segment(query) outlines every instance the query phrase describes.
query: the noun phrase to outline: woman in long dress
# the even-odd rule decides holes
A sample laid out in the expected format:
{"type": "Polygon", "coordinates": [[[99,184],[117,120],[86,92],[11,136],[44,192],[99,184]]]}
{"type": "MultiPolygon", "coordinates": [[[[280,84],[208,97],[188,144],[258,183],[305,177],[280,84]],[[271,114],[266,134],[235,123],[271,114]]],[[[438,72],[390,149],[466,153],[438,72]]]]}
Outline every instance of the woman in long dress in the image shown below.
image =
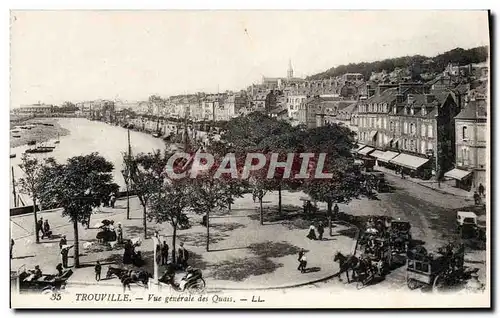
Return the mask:
{"type": "Polygon", "coordinates": [[[311,240],[317,240],[316,229],[314,225],[311,225],[309,228],[308,234],[309,235],[305,236],[311,240]]]}

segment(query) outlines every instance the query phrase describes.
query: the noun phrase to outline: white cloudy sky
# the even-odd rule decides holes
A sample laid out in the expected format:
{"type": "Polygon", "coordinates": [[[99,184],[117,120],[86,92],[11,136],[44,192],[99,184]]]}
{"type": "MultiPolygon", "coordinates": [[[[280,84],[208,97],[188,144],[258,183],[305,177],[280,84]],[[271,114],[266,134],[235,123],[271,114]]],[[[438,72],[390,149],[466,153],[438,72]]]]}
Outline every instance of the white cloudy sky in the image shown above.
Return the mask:
{"type": "Polygon", "coordinates": [[[418,54],[431,56],[456,47],[469,48],[488,44],[488,26],[487,13],[478,11],[461,12],[457,11],[381,11],[377,12],[359,11],[200,11],[113,12],[109,11],[38,11],[14,11],[12,15],[11,36],[11,106],[36,102],[60,103],[66,100],[75,101],[100,98],[118,98],[128,100],[146,99],[151,94],[169,95],[203,91],[212,92],[244,88],[253,82],[259,82],[262,76],[285,76],[289,57],[292,61],[296,76],[307,76],[344,63],[370,61],[391,57],[418,54]]]}

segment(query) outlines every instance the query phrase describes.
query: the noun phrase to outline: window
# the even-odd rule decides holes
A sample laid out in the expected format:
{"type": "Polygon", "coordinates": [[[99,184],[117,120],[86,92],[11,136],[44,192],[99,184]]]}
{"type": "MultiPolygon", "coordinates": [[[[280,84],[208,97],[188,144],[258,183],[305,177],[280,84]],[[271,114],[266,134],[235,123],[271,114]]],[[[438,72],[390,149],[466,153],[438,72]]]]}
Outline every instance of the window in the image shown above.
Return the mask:
{"type": "Polygon", "coordinates": [[[427,145],[427,150],[433,150],[433,143],[432,142],[428,142],[427,145]]]}
{"type": "Polygon", "coordinates": [[[408,144],[407,143],[407,139],[404,139],[403,142],[403,149],[407,149],[408,144]]]}
{"type": "Polygon", "coordinates": [[[414,107],[411,107],[410,110],[410,115],[414,115],[414,107]]]}
{"type": "Polygon", "coordinates": [[[428,137],[431,137],[432,139],[433,135],[433,127],[431,123],[428,127],[428,137]]]}
{"type": "Polygon", "coordinates": [[[393,106],[393,114],[396,114],[397,112],[397,106],[393,106]]]}
{"type": "Polygon", "coordinates": [[[410,126],[410,133],[411,135],[415,135],[416,133],[416,128],[414,123],[411,123],[410,126]]]}
{"type": "Polygon", "coordinates": [[[406,122],[404,122],[403,130],[406,135],[408,132],[408,123],[406,122]]]}
{"type": "Polygon", "coordinates": [[[410,140],[410,149],[411,151],[415,151],[416,149],[415,144],[415,140],[410,140]]]}
{"type": "Polygon", "coordinates": [[[425,142],[423,141],[421,141],[420,146],[421,144],[420,151],[422,154],[425,154],[426,152],[425,142]]]}
{"type": "Polygon", "coordinates": [[[393,132],[394,132],[395,128],[394,123],[392,120],[390,123],[390,131],[393,132]]]}
{"type": "Polygon", "coordinates": [[[424,107],[422,107],[421,112],[422,112],[422,116],[426,116],[427,115],[426,108],[424,107]]]}
{"type": "Polygon", "coordinates": [[[421,124],[421,137],[425,137],[426,133],[426,126],[425,124],[421,124]]]}
{"type": "Polygon", "coordinates": [[[462,138],[464,141],[468,140],[468,135],[467,126],[463,126],[462,129],[462,138]]]}
{"type": "Polygon", "coordinates": [[[386,103],[384,103],[383,108],[383,112],[387,113],[388,109],[388,104],[386,103]]]}

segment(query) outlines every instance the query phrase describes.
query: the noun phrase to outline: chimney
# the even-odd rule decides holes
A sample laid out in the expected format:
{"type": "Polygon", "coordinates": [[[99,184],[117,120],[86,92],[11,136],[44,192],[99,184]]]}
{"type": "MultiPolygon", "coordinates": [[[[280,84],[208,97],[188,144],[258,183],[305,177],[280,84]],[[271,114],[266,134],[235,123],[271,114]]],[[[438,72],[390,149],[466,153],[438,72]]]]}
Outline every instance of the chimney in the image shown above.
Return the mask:
{"type": "Polygon", "coordinates": [[[431,103],[435,100],[435,96],[432,94],[427,94],[425,95],[426,101],[426,103],[431,103]]]}

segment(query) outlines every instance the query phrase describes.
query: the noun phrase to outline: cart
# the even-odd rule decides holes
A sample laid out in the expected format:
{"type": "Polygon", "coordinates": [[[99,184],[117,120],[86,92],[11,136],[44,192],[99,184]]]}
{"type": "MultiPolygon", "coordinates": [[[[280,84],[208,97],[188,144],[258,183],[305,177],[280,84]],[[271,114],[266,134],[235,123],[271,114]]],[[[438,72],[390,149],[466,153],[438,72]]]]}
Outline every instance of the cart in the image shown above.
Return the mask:
{"type": "Polygon", "coordinates": [[[63,271],[61,275],[55,274],[47,274],[43,275],[37,279],[33,279],[30,272],[26,271],[24,264],[17,272],[11,272],[11,282],[15,287],[18,293],[28,293],[39,292],[43,294],[48,294],[65,289],[67,280],[74,272],[70,269],[63,271]]]}
{"type": "Polygon", "coordinates": [[[405,253],[407,252],[412,241],[411,232],[411,223],[397,220],[392,220],[389,230],[389,243],[393,252],[397,254],[405,253]]]}
{"type": "Polygon", "coordinates": [[[466,273],[464,265],[464,248],[462,244],[454,247],[450,244],[439,250],[438,255],[423,253],[413,253],[410,251],[407,256],[407,264],[406,279],[409,289],[425,288],[429,288],[433,291],[438,291],[446,289],[458,284],[466,278],[466,273]]]}

